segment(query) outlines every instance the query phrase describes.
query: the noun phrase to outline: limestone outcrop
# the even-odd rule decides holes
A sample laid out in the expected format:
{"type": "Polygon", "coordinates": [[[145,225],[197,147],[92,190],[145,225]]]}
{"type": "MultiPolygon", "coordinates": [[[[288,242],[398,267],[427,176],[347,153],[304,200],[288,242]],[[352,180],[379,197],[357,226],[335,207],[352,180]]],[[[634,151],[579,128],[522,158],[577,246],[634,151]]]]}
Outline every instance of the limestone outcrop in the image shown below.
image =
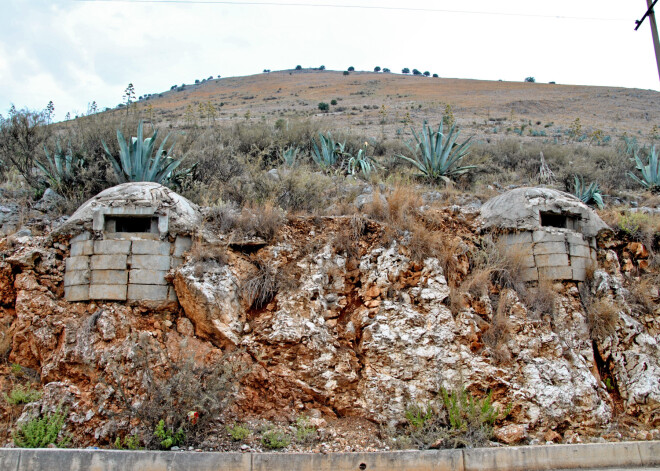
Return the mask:
{"type": "MultiPolygon", "coordinates": [[[[38,407],[54,409],[64,399],[80,445],[111,442],[120,430],[128,431],[135,425],[115,413],[124,398],[139,404],[151,384],[142,367],[147,351],[152,371],[165,374],[172,362],[191,357],[201,365],[220,365],[227,351],[244,355],[248,363],[230,417],[293,420],[302,413],[314,418],[354,418],[387,425],[401,423],[409,406],[437,402],[440,389],[464,388],[477,397],[491,392],[495,404],[512,412],[499,426],[502,441],[568,439],[608,434],[617,414],[651,417],[660,400],[660,323],[657,316],[632,304],[620,262],[625,244],[619,241],[598,249],[600,267],[587,283],[555,282],[547,310],[533,309],[529,299],[542,297],[538,286],[529,286],[529,296],[505,286],[470,285],[470,255],[476,249],[478,227],[475,221],[456,222],[449,211],[435,217],[454,228],[443,236],[461,240],[465,250],[443,257],[412,258],[409,235],[385,239],[382,225],[369,220],[356,237],[353,217],[324,218],[322,232],[314,219],[292,219],[280,229],[275,242],[258,248],[223,245],[224,253],[213,259],[184,254],[182,263],[168,272],[181,306],[162,309],[150,305],[100,301],[68,302],[63,298],[65,265],[70,245],[45,237],[32,237],[21,247],[2,246],[7,256],[0,266],[0,289],[3,294],[0,318],[4,336],[11,339],[6,351],[9,361],[34,371],[47,391],[38,407]],[[594,329],[595,304],[600,299],[617,313],[602,329],[594,329]],[[342,243],[342,234],[349,234],[350,244],[342,243]]],[[[649,295],[655,304],[658,292],[649,295]]]]}

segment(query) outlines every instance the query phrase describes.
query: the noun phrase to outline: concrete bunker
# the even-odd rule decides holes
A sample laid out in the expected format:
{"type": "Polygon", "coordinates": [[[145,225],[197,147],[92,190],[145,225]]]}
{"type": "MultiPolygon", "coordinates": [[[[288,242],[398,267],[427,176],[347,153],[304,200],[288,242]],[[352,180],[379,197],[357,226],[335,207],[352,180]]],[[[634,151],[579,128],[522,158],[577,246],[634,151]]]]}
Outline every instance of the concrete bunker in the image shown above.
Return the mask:
{"type": "Polygon", "coordinates": [[[570,194],[552,189],[523,187],[508,191],[490,200],[481,208],[480,217],[482,230],[494,230],[499,232],[498,236],[508,248],[522,251],[524,271],[523,278],[527,281],[537,281],[543,279],[585,281],[588,269],[597,267],[596,246],[596,235],[608,227],[592,209],[570,194]]]}
{"type": "Polygon", "coordinates": [[[70,253],[67,259],[64,280],[65,299],[69,301],[103,300],[114,301],[176,301],[176,294],[173,287],[166,279],[168,271],[182,263],[183,254],[192,246],[192,234],[199,226],[201,219],[198,207],[186,199],[160,184],[148,182],[122,184],[105,190],[83,204],[58,231],[74,235],[70,240],[70,253]]]}

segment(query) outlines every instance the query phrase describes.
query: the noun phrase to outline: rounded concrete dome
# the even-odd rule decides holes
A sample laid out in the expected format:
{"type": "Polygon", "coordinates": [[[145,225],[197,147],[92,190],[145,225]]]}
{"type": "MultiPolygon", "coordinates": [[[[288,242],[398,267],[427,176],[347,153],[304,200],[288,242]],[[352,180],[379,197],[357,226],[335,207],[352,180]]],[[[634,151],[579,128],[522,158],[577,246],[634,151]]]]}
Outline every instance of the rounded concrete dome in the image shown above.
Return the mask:
{"type": "Polygon", "coordinates": [[[588,237],[595,237],[601,230],[609,228],[593,209],[589,207],[573,195],[553,189],[537,187],[523,187],[508,191],[487,201],[480,210],[480,217],[482,228],[517,230],[534,230],[545,226],[562,227],[574,230],[583,234],[588,237]]]}
{"type": "Polygon", "coordinates": [[[129,182],[106,189],[84,203],[80,207],[59,230],[72,233],[82,230],[99,230],[103,229],[95,226],[95,219],[99,220],[98,215],[115,215],[155,216],[167,219],[165,232],[170,235],[185,234],[191,233],[198,229],[201,221],[201,214],[197,205],[166,187],[160,184],[152,182],[129,182]]]}

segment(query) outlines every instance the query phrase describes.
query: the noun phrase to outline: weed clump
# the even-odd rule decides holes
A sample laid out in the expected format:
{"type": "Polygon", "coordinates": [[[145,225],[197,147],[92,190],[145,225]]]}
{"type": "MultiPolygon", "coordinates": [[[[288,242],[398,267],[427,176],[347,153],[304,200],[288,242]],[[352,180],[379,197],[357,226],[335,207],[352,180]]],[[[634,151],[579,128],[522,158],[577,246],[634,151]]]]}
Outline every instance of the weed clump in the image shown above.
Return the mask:
{"type": "Polygon", "coordinates": [[[395,443],[398,448],[416,448],[420,449],[435,448],[455,448],[487,446],[493,435],[493,426],[497,420],[505,418],[511,411],[510,407],[502,412],[492,404],[492,393],[488,393],[485,397],[478,398],[469,393],[463,388],[452,390],[447,390],[443,388],[440,393],[440,404],[414,404],[408,407],[405,412],[406,423],[402,432],[395,437],[395,443]]]}
{"type": "Polygon", "coordinates": [[[21,385],[17,385],[11,390],[9,394],[3,394],[5,401],[9,404],[13,405],[26,404],[31,402],[38,401],[42,397],[42,392],[37,390],[33,389],[31,385],[25,386],[21,385]]]}
{"type": "Polygon", "coordinates": [[[261,440],[261,444],[266,448],[275,450],[284,448],[288,447],[291,443],[291,438],[289,434],[282,430],[278,429],[272,429],[265,431],[262,435],[261,440]]]}
{"type": "Polygon", "coordinates": [[[312,443],[317,437],[317,432],[316,427],[310,424],[309,419],[305,416],[301,416],[296,419],[295,430],[295,437],[297,442],[304,444],[312,443]]]}
{"type": "Polygon", "coordinates": [[[280,276],[275,268],[269,264],[256,261],[253,270],[245,280],[240,284],[240,292],[241,296],[247,303],[251,307],[258,309],[268,304],[274,298],[278,291],[280,286],[280,276]]]}
{"type": "Polygon", "coordinates": [[[109,366],[112,376],[111,385],[117,392],[118,416],[138,421],[140,432],[140,438],[147,449],[168,449],[174,446],[200,445],[214,430],[214,425],[233,401],[240,381],[250,370],[240,352],[228,353],[210,365],[199,365],[192,357],[176,361],[168,360],[163,364],[163,359],[169,358],[165,353],[151,346],[146,340],[141,340],[136,347],[130,372],[116,365],[109,366]],[[127,390],[127,377],[141,378],[144,391],[137,401],[132,398],[136,395],[127,390]]]}
{"type": "Polygon", "coordinates": [[[235,424],[226,428],[233,441],[242,441],[246,439],[251,433],[249,429],[244,425],[239,424],[235,424]]]}
{"type": "Polygon", "coordinates": [[[47,414],[41,417],[35,417],[22,424],[16,429],[12,435],[15,445],[20,448],[44,448],[52,444],[59,448],[64,448],[70,443],[71,439],[69,436],[63,433],[63,429],[67,414],[59,408],[56,412],[47,414]]]}

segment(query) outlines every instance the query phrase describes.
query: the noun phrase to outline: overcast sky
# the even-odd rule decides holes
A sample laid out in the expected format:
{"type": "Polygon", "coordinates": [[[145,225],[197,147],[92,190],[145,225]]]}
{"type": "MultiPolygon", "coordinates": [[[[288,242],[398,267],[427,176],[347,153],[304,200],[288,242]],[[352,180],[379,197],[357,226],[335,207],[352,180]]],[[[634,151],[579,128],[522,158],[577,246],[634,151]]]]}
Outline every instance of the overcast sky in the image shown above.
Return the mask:
{"type": "Polygon", "coordinates": [[[648,19],[638,31],[634,31],[635,21],[646,12],[646,0],[561,0],[545,1],[515,0],[459,2],[452,0],[265,0],[256,5],[244,0],[208,3],[185,0],[154,0],[142,3],[115,0],[99,1],[53,0],[0,0],[0,114],[5,114],[11,105],[43,110],[50,99],[55,103],[55,119],[62,120],[66,113],[85,113],[90,102],[96,101],[100,108],[117,106],[128,83],[133,82],[137,95],[168,90],[170,86],[218,75],[225,77],[261,73],[263,69],[277,70],[325,65],[328,69],[343,70],[352,65],[358,70],[371,70],[378,65],[399,73],[403,67],[436,73],[443,77],[520,81],[531,75],[539,82],[555,81],[564,84],[603,85],[660,90],[660,86],[648,19]]]}

